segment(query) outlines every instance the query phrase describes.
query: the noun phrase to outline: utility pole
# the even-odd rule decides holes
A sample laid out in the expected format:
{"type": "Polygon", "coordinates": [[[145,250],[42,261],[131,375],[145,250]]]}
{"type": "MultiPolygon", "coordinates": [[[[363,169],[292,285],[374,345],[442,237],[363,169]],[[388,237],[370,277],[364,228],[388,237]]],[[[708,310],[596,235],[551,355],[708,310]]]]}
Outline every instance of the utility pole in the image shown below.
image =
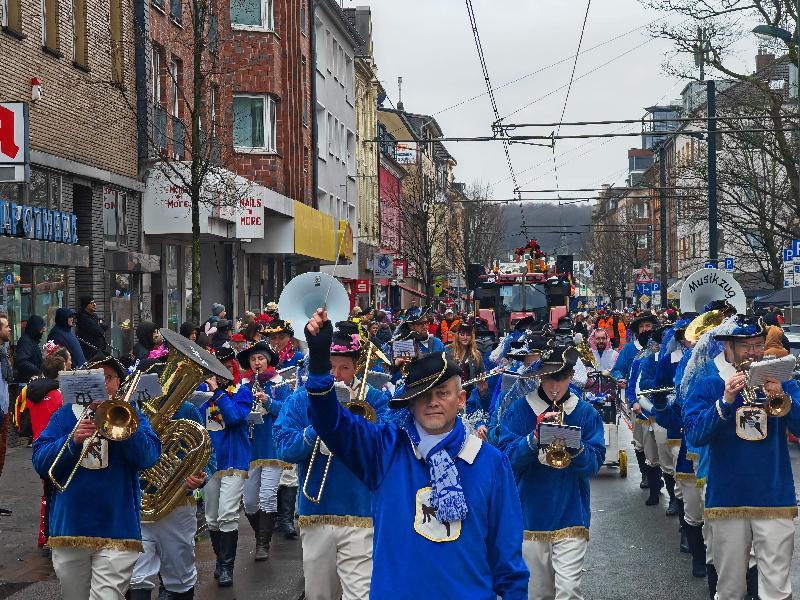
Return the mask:
{"type": "Polygon", "coordinates": [[[667,228],[666,185],[666,152],[665,148],[666,144],[662,141],[659,148],[659,201],[660,257],[660,291],[661,305],[662,309],[666,309],[668,300],[668,279],[667,240],[667,228]]]}
{"type": "Polygon", "coordinates": [[[717,124],[716,115],[715,80],[710,80],[706,82],[707,88],[707,132],[708,138],[707,142],[708,156],[708,215],[709,237],[709,261],[716,264],[718,259],[717,190],[717,169],[716,130],[717,124]]]}

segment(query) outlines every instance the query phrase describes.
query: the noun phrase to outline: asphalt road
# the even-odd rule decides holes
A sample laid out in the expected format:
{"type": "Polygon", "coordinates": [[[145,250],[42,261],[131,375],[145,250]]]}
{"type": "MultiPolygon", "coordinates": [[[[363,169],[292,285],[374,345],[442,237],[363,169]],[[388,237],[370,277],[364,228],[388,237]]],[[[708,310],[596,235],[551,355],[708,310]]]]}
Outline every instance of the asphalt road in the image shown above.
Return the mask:
{"type": "MultiPolygon", "coordinates": [[[[584,593],[586,599],[701,600],[708,597],[705,581],[691,578],[689,555],[678,553],[679,536],[677,518],[665,516],[666,499],[657,507],[645,507],[646,492],[638,488],[639,472],[629,445],[630,433],[624,429],[620,435],[621,446],[629,448],[629,477],[620,479],[617,471],[604,468],[592,484],[592,515],[591,535],[585,568],[584,593]]],[[[41,485],[30,464],[30,448],[10,448],[0,484],[0,506],[14,510],[12,517],[0,517],[0,600],[46,600],[59,598],[59,588],[48,559],[41,556],[35,545],[41,485]]],[[[248,522],[242,517],[235,586],[225,591],[217,588],[211,576],[213,569],[213,555],[207,538],[199,542],[197,551],[200,582],[196,597],[200,600],[294,600],[302,597],[302,568],[300,542],[275,537],[271,559],[263,564],[252,561],[253,537],[248,522]]],[[[794,587],[800,591],[800,552],[796,552],[792,571],[794,587]]],[[[795,474],[800,474],[800,448],[792,444],[791,452],[795,474]]],[[[796,546],[800,549],[800,538],[796,538],[796,546]]]]}

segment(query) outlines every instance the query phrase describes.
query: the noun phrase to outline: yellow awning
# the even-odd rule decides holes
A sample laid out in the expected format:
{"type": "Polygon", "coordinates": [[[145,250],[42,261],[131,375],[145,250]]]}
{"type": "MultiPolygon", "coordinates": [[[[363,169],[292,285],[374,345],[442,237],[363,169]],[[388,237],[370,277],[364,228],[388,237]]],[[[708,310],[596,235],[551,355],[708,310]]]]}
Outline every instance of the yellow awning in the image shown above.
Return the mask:
{"type": "Polygon", "coordinates": [[[336,259],[334,218],[295,200],[294,215],[294,237],[295,253],[301,255],[333,263],[336,259]]]}

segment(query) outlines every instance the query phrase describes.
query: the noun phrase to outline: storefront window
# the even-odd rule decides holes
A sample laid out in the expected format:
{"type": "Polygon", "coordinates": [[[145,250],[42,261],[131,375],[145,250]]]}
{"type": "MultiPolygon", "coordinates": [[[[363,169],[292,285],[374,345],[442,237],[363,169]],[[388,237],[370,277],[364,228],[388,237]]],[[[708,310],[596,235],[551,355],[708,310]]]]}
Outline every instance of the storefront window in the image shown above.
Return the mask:
{"type": "Polygon", "coordinates": [[[11,323],[13,341],[18,340],[25,322],[33,313],[45,319],[48,331],[54,324],[55,313],[58,308],[65,306],[66,269],[51,267],[0,263],[0,312],[8,313],[11,323]]]}
{"type": "Polygon", "coordinates": [[[111,338],[111,344],[116,354],[121,357],[127,356],[131,353],[133,344],[132,309],[135,294],[132,288],[135,276],[128,273],[111,273],[111,304],[109,318],[109,327],[111,338]]]}
{"type": "Polygon", "coordinates": [[[33,169],[31,172],[31,178],[29,190],[29,203],[34,206],[51,210],[61,210],[61,174],[53,173],[33,169]]]}
{"type": "Polygon", "coordinates": [[[57,309],[64,306],[66,285],[66,273],[65,269],[37,265],[34,269],[34,280],[35,288],[33,298],[34,313],[44,318],[47,324],[48,330],[54,325],[55,313],[57,309]]]}
{"type": "Polygon", "coordinates": [[[117,247],[126,245],[126,236],[127,236],[125,215],[127,198],[125,193],[119,191],[112,188],[104,187],[103,210],[103,216],[104,238],[106,245],[117,247]]]}
{"type": "Polygon", "coordinates": [[[22,200],[23,184],[19,183],[0,182],[0,199],[13,202],[20,203],[22,200]]]}
{"type": "Polygon", "coordinates": [[[168,245],[166,248],[166,284],[167,308],[167,322],[166,326],[174,331],[178,331],[180,315],[180,291],[178,275],[178,265],[179,247],[174,245],[168,245]]]}
{"type": "Polygon", "coordinates": [[[18,340],[22,330],[21,325],[22,318],[21,307],[21,287],[20,282],[21,278],[19,265],[8,264],[0,263],[0,276],[2,279],[2,284],[0,287],[0,312],[8,314],[12,331],[12,342],[18,340]]]}
{"type": "Polygon", "coordinates": [[[190,320],[192,312],[191,308],[192,306],[192,251],[191,247],[184,247],[184,272],[185,303],[185,308],[186,320],[190,320]]]}

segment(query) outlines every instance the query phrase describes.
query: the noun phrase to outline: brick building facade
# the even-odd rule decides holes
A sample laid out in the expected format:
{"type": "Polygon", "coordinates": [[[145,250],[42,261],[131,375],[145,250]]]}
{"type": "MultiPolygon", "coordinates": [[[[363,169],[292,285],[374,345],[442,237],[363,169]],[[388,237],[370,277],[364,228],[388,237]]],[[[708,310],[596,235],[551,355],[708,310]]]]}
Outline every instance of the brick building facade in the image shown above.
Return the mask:
{"type": "Polygon", "coordinates": [[[140,255],[140,184],[137,179],[136,110],[125,101],[122,90],[135,87],[132,7],[121,0],[76,1],[50,0],[3,0],[0,12],[0,63],[4,66],[0,83],[0,102],[27,102],[30,150],[29,174],[25,182],[0,182],[0,199],[17,205],[18,216],[28,207],[75,214],[78,244],[57,244],[21,234],[0,244],[0,268],[4,282],[0,303],[10,314],[18,336],[23,322],[33,313],[39,314],[51,322],[57,307],[76,306],[79,297],[92,296],[109,327],[109,340],[124,353],[131,345],[133,330],[142,313],[150,312],[142,297],[140,271],[153,267],[154,258],[140,255]]]}

